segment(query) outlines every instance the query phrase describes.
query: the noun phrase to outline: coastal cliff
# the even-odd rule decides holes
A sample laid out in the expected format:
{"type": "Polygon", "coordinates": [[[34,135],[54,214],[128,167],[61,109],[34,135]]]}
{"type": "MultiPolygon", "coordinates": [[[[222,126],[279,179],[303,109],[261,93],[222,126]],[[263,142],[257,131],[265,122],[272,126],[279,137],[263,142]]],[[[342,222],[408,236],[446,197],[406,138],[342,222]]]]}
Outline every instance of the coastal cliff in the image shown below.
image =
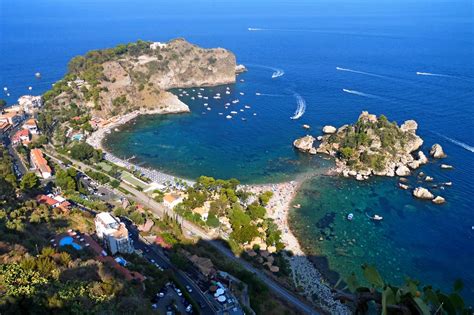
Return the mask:
{"type": "Polygon", "coordinates": [[[378,116],[363,111],[354,125],[345,125],[339,128],[328,126],[323,127],[324,135],[317,138],[321,141],[317,148],[313,147],[314,138],[310,135],[294,141],[294,146],[303,152],[327,154],[335,158],[336,166],[333,171],[346,177],[352,176],[359,180],[367,179],[370,175],[387,176],[408,176],[412,170],[427,162],[427,158],[422,151],[418,151],[415,156],[413,154],[422,146],[423,140],[416,133],[418,125],[414,120],[405,121],[400,127],[394,122],[389,122],[384,115],[378,116]]]}
{"type": "MultiPolygon", "coordinates": [[[[107,49],[90,51],[86,55],[73,58],[68,65],[68,74],[54,85],[52,90],[45,93],[44,98],[49,105],[55,107],[61,107],[73,103],[91,112],[95,116],[106,118],[112,116],[124,114],[137,110],[157,110],[161,109],[165,112],[177,112],[173,109],[167,110],[172,99],[173,106],[178,102],[168,90],[174,88],[213,86],[223,84],[234,83],[236,79],[236,72],[242,72],[242,67],[236,66],[236,59],[234,54],[224,48],[204,49],[192,44],[183,39],[176,39],[165,43],[140,41],[107,49]]],[[[189,111],[185,104],[180,104],[179,108],[189,111]]]]}

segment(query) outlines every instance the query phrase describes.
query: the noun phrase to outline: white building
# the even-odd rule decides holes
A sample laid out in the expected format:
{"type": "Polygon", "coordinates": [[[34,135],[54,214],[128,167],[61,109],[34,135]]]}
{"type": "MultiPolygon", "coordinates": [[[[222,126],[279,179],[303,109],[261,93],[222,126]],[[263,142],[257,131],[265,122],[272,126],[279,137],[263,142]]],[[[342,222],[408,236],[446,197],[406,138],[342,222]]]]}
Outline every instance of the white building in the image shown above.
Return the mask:
{"type": "Polygon", "coordinates": [[[183,201],[183,198],[178,194],[172,193],[168,193],[164,195],[163,200],[164,205],[171,209],[172,209],[177,205],[183,201]]]}
{"type": "Polygon", "coordinates": [[[33,109],[41,107],[43,105],[42,96],[23,95],[25,96],[21,96],[18,100],[18,103],[23,110],[27,113],[32,113],[33,109]]]}
{"type": "Polygon", "coordinates": [[[124,223],[121,222],[116,218],[107,212],[102,212],[97,214],[95,219],[96,233],[98,237],[102,240],[112,255],[117,253],[132,253],[134,249],[129,236],[128,231],[124,223]]]}

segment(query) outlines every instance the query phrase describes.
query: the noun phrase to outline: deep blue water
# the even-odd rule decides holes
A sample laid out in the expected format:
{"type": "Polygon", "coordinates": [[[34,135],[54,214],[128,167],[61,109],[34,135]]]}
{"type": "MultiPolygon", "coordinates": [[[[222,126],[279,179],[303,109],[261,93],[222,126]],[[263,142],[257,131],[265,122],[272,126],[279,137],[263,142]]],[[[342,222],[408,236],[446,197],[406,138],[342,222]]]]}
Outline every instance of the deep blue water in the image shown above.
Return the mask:
{"type": "Polygon", "coordinates": [[[109,143],[119,155],[137,156],[137,161],[183,176],[194,177],[202,174],[224,177],[234,176],[248,182],[287,179],[310,168],[318,169],[328,163],[316,158],[309,158],[293,152],[291,140],[306,133],[300,124],[310,124],[315,135],[324,124],[339,125],[354,121],[362,110],[385,114],[392,120],[416,119],[419,124],[419,134],[425,139],[424,152],[435,142],[442,144],[449,156],[445,162],[456,166],[452,171],[441,171],[437,163],[430,164],[422,170],[435,178],[435,182],[452,181],[454,186],[436,192],[447,198],[447,205],[437,207],[411,199],[409,192],[397,190],[394,180],[380,179],[364,183],[335,179],[319,178],[307,183],[298,198],[303,207],[292,215],[292,224],[311,252],[328,255],[330,267],[344,274],[357,269],[360,261],[375,262],[389,279],[399,280],[394,270],[447,289],[457,276],[466,280],[466,297],[474,301],[474,256],[472,204],[474,189],[471,179],[474,174],[473,132],[474,102],[474,39],[472,1],[362,1],[260,1],[256,3],[248,1],[177,1],[156,3],[152,1],[25,1],[1,0],[0,8],[0,87],[7,86],[11,97],[2,96],[11,104],[31,86],[34,93],[43,92],[65,73],[68,59],[91,49],[107,47],[139,39],[165,41],[179,36],[205,47],[224,47],[234,51],[240,63],[249,64],[250,72],[243,75],[245,82],[230,86],[233,99],[238,98],[242,101],[226,111],[237,110],[239,119],[228,120],[218,114],[226,101],[207,100],[213,110],[204,110],[203,101],[190,102],[191,114],[166,117],[143,117],[110,138],[109,143]],[[329,241],[318,242],[321,231],[317,224],[328,213],[334,213],[333,235],[329,241]],[[306,101],[306,111],[300,120],[290,121],[297,105],[293,93],[298,93],[306,101]],[[380,213],[385,219],[381,225],[373,226],[363,219],[365,210],[380,213]],[[354,211],[357,217],[352,226],[341,219],[347,211],[354,211]],[[281,78],[271,79],[273,69],[264,67],[280,68],[286,72],[281,78]],[[342,244],[342,238],[356,239],[355,245],[342,244]],[[42,80],[34,79],[34,72],[42,72],[42,80]],[[255,92],[280,95],[276,96],[256,96],[255,92]],[[417,75],[416,71],[440,75],[435,76],[417,75]],[[249,27],[261,29],[248,32],[249,27]],[[335,67],[352,70],[343,72],[335,67]]]}

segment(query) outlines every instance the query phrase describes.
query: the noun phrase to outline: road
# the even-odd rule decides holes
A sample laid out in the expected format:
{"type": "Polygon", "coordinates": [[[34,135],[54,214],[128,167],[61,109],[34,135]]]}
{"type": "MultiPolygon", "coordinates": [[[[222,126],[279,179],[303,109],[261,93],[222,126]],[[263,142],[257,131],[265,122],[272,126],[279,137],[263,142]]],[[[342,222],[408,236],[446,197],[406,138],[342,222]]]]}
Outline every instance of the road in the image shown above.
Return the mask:
{"type": "MultiPolygon", "coordinates": [[[[188,231],[205,240],[209,241],[209,244],[218,250],[227,257],[233,261],[236,262],[246,269],[254,274],[263,282],[268,286],[270,290],[294,306],[301,312],[307,314],[319,314],[313,307],[285,288],[270,278],[261,271],[255,268],[243,259],[235,256],[232,252],[206,233],[204,230],[181,217],[171,209],[167,208],[162,204],[155,201],[149,196],[122,182],[121,182],[120,186],[135,195],[126,197],[133,199],[138,202],[148,206],[153,213],[162,219],[166,215],[173,218],[179,223],[180,223],[183,230],[188,231]]],[[[85,164],[67,157],[72,161],[83,169],[83,170],[92,168],[85,164]]]]}

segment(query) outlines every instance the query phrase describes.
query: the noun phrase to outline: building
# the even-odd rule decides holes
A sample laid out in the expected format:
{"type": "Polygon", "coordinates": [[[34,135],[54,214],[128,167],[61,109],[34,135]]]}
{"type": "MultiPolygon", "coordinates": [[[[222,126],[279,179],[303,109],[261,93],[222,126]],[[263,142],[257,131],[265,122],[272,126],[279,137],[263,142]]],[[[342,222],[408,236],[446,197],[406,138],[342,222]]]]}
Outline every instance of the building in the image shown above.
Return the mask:
{"type": "Polygon", "coordinates": [[[102,212],[97,214],[95,219],[96,233],[99,239],[103,240],[106,247],[107,247],[111,254],[120,253],[133,253],[133,247],[125,224],[121,222],[116,218],[107,212],[102,212]]]}
{"type": "Polygon", "coordinates": [[[59,195],[55,196],[51,194],[47,195],[39,195],[36,197],[36,201],[41,204],[45,204],[53,208],[57,208],[60,209],[65,212],[68,212],[70,208],[70,204],[66,199],[59,195]]]}
{"type": "Polygon", "coordinates": [[[22,130],[18,130],[12,137],[11,140],[13,145],[17,145],[21,143],[26,146],[27,145],[29,144],[31,139],[29,130],[25,129],[20,129],[22,130]]]}
{"type": "Polygon", "coordinates": [[[18,100],[18,103],[23,110],[27,113],[32,113],[35,108],[40,108],[43,104],[42,98],[41,96],[23,95],[25,96],[21,96],[18,100]]]}
{"type": "Polygon", "coordinates": [[[36,120],[32,118],[30,119],[29,119],[22,125],[23,129],[27,129],[32,134],[39,134],[39,131],[36,120]]]}
{"type": "Polygon", "coordinates": [[[183,199],[180,195],[171,193],[168,193],[164,195],[163,200],[164,205],[171,209],[173,209],[175,206],[183,201],[183,199]]]}
{"type": "Polygon", "coordinates": [[[30,161],[33,168],[34,169],[39,173],[42,178],[46,179],[52,176],[52,171],[43,155],[42,151],[36,148],[31,150],[30,155],[30,161]]]}
{"type": "Polygon", "coordinates": [[[22,118],[22,117],[15,112],[6,112],[0,115],[0,123],[2,122],[6,122],[13,126],[15,126],[19,124],[22,118]]]}
{"type": "Polygon", "coordinates": [[[6,134],[11,127],[12,127],[9,123],[4,121],[0,121],[0,135],[5,134],[6,134]]]}

